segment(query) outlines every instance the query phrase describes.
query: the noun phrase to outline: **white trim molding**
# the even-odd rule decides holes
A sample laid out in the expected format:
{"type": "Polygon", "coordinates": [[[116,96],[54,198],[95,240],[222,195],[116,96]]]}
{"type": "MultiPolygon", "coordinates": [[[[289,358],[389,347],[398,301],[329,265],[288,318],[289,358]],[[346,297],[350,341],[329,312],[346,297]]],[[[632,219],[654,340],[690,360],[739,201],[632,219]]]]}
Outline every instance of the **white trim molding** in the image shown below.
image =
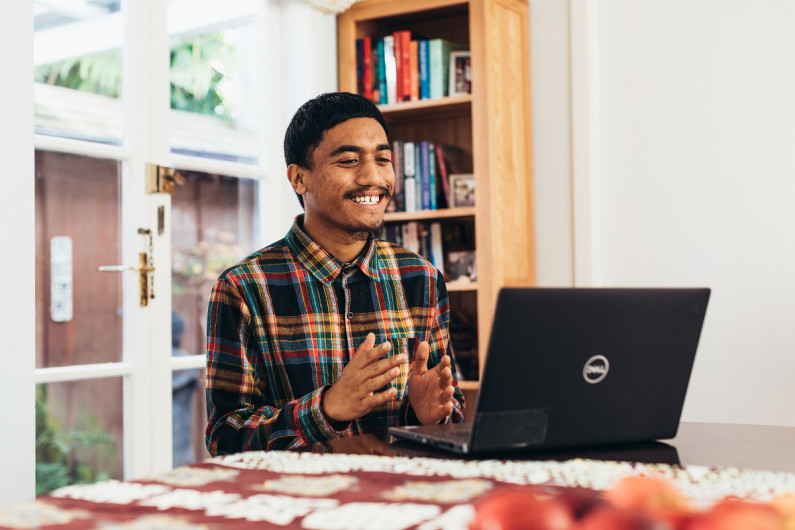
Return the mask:
{"type": "Polygon", "coordinates": [[[570,0],[570,18],[572,146],[572,193],[574,286],[597,286],[601,284],[600,233],[600,204],[598,110],[599,99],[598,72],[598,0],[570,0]]]}

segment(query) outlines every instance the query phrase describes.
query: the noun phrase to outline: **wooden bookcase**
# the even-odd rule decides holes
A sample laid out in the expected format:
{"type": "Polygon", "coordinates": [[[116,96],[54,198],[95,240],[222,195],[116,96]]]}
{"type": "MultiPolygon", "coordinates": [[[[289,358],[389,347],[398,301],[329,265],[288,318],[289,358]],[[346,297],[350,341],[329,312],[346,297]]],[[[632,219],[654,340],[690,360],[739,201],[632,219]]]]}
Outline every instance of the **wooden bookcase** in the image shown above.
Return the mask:
{"type": "MultiPolygon", "coordinates": [[[[431,140],[457,146],[471,155],[471,170],[475,179],[475,207],[387,214],[387,223],[414,220],[442,221],[444,229],[462,223],[474,224],[478,282],[460,285],[453,282],[448,285],[453,320],[462,316],[471,321],[465,324],[476,332],[478,373],[482,369],[496,297],[500,287],[535,285],[535,262],[529,62],[528,7],[526,0],[366,0],[354,5],[338,17],[339,90],[357,92],[356,39],[367,36],[380,38],[398,30],[407,30],[423,38],[441,38],[468,44],[472,62],[472,94],[468,95],[380,105],[390,128],[390,139],[409,141],[431,140]]],[[[466,380],[461,383],[462,389],[475,390],[478,382],[466,380]]]]}

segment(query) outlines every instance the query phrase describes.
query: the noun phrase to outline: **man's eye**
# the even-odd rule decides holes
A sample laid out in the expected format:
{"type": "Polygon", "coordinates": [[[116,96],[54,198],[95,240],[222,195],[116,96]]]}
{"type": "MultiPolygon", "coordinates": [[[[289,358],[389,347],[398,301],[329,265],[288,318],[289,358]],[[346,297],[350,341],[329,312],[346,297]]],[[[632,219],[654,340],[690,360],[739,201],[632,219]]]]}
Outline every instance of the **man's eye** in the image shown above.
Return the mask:
{"type": "Polygon", "coordinates": [[[338,162],[338,163],[346,165],[352,165],[358,162],[358,160],[356,159],[343,159],[338,162]]]}

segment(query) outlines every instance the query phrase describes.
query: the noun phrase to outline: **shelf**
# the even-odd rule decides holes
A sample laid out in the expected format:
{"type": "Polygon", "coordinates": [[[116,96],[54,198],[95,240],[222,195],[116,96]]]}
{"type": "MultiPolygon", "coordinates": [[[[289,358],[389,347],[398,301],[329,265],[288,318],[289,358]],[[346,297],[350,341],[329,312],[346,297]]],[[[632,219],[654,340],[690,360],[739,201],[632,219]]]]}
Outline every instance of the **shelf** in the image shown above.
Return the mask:
{"type": "Polygon", "coordinates": [[[454,219],[474,217],[475,211],[475,207],[459,207],[457,208],[445,208],[434,210],[420,210],[412,212],[389,212],[385,214],[384,221],[388,223],[398,222],[419,221],[454,219]]]}
{"type": "Polygon", "coordinates": [[[467,95],[411,101],[380,105],[379,108],[384,116],[388,123],[399,123],[405,121],[418,121],[435,120],[441,117],[468,116],[471,112],[472,96],[467,95]]]}
{"type": "Polygon", "coordinates": [[[477,292],[477,282],[452,281],[446,283],[446,287],[448,292],[477,292]]]}

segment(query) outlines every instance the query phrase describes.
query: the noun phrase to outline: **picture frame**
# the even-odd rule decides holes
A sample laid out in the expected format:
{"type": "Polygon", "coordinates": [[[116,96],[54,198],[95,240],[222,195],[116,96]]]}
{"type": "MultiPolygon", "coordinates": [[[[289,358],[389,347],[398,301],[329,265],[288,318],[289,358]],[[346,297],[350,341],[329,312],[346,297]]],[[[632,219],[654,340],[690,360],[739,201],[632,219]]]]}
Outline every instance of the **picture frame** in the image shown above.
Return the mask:
{"type": "Polygon", "coordinates": [[[475,180],[473,174],[449,174],[450,198],[450,207],[470,207],[475,205],[475,180]]]}
{"type": "Polygon", "coordinates": [[[458,96],[471,94],[471,55],[470,51],[454,51],[450,52],[449,69],[449,83],[448,92],[450,96],[458,96]]]}
{"type": "Polygon", "coordinates": [[[472,250],[463,250],[461,251],[449,251],[446,256],[446,272],[450,282],[477,282],[476,251],[472,250]]]}

